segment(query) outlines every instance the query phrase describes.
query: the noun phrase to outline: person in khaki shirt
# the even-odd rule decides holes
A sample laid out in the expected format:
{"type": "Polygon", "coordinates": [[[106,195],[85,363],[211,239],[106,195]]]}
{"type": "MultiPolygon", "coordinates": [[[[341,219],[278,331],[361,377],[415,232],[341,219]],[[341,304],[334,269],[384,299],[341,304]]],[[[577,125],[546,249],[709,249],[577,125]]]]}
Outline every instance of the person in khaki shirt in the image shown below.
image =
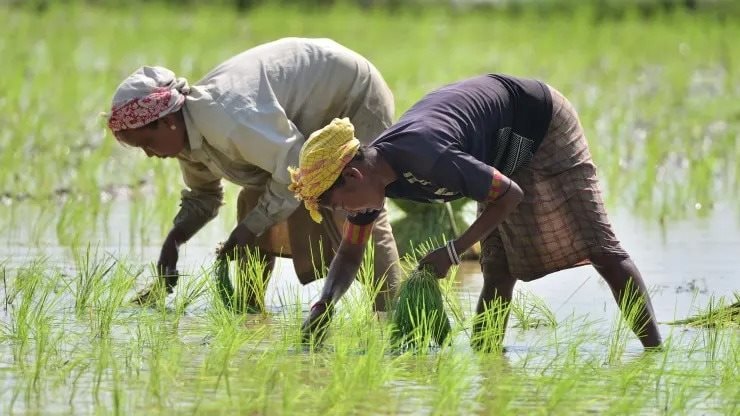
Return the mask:
{"type": "MultiPolygon", "coordinates": [[[[186,188],[182,193],[181,207],[163,244],[157,267],[170,293],[177,282],[176,269],[179,247],[216,216],[223,199],[221,178],[242,186],[237,205],[238,223],[220,250],[220,256],[233,253],[236,247],[258,248],[265,256],[270,272],[276,256],[291,257],[300,283],[306,284],[320,277],[321,265],[328,265],[341,240],[340,231],[347,213],[325,213],[327,220],[317,225],[288,188],[290,181],[288,166],[297,164],[300,149],[308,136],[336,117],[349,117],[355,126],[358,139],[367,144],[391,124],[394,111],[393,96],[378,70],[365,58],[329,39],[286,38],[254,47],[221,63],[193,86],[164,67],[142,67],[122,82],[113,96],[108,125],[118,141],[143,150],[148,157],[177,158],[186,188]]],[[[375,282],[381,286],[375,307],[382,311],[399,278],[398,252],[385,211],[372,231],[375,247],[375,282]]],[[[152,292],[145,290],[136,300],[145,302],[152,292]]]]}

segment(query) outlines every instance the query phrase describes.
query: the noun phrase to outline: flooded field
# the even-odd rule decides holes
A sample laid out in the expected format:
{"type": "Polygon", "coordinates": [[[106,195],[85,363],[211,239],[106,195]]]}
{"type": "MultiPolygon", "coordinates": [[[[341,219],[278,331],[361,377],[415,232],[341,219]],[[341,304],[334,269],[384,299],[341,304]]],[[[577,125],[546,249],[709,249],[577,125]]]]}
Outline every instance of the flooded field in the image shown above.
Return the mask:
{"type": "Polygon", "coordinates": [[[544,19],[536,13],[503,14],[491,12],[452,14],[436,9],[421,13],[364,11],[341,7],[320,12],[263,7],[241,16],[221,7],[172,10],[157,6],[118,9],[52,7],[42,13],[2,6],[0,48],[7,61],[0,68],[0,274],[0,414],[651,414],[740,414],[740,331],[737,319],[715,319],[708,328],[667,323],[736,302],[740,289],[740,54],[740,29],[711,13],[670,12],[645,20],[637,14],[598,22],[589,9],[544,19]],[[666,346],[662,351],[645,352],[621,319],[609,289],[590,266],[564,271],[531,283],[519,283],[503,354],[476,354],[469,346],[470,319],[483,281],[477,263],[466,261],[444,285],[454,336],[451,346],[401,355],[390,350],[388,317],[373,315],[368,294],[357,283],[343,301],[324,348],[309,352],[300,345],[300,323],[323,282],[300,286],[289,262],[280,261],[266,292],[267,313],[243,315],[231,313],[215,297],[212,268],[215,247],[233,228],[235,188],[229,188],[221,215],[181,249],[179,268],[184,275],[175,292],[148,308],[129,303],[136,290],[152,280],[152,267],[177,207],[181,182],[175,161],[150,160],[118,145],[105,131],[97,113],[105,111],[117,82],[140,64],[163,64],[194,80],[224,58],[256,44],[281,36],[330,36],[372,59],[396,94],[398,115],[429,89],[472,74],[494,71],[541,78],[563,91],[579,109],[599,169],[615,231],[646,279],[666,346]]]}

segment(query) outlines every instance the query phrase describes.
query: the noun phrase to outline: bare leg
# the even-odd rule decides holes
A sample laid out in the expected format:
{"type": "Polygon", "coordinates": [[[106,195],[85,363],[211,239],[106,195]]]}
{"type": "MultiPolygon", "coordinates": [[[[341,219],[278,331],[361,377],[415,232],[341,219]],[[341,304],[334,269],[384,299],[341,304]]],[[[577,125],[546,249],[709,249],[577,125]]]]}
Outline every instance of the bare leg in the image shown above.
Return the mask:
{"type": "Polygon", "coordinates": [[[658,348],[662,343],[651,301],[640,272],[629,257],[625,258],[612,255],[597,255],[590,258],[593,265],[608,284],[617,302],[625,316],[634,315],[630,322],[633,331],[638,337],[645,348],[658,348]]]}
{"type": "Polygon", "coordinates": [[[377,312],[383,312],[387,310],[391,300],[396,294],[401,274],[401,270],[399,264],[399,256],[395,241],[390,224],[387,217],[387,213],[384,209],[374,224],[371,243],[374,244],[374,272],[373,285],[379,289],[374,304],[374,310],[377,312]]]}
{"type": "Polygon", "coordinates": [[[476,316],[473,322],[473,333],[471,339],[471,345],[474,349],[486,352],[499,351],[501,350],[509,315],[511,301],[516,280],[511,276],[505,263],[501,265],[483,264],[482,269],[484,277],[484,283],[476,309],[476,316]]]}

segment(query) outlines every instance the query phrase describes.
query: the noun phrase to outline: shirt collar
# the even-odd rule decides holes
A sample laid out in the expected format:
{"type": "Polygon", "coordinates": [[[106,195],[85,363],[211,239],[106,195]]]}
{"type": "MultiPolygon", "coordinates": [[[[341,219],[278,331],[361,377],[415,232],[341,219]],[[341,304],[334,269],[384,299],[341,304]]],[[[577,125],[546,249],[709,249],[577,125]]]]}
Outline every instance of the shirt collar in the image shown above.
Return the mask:
{"type": "Polygon", "coordinates": [[[197,127],[188,108],[189,97],[186,97],[186,102],[183,108],[183,115],[185,123],[186,129],[190,150],[196,150],[201,148],[203,140],[203,137],[200,131],[197,127]]]}

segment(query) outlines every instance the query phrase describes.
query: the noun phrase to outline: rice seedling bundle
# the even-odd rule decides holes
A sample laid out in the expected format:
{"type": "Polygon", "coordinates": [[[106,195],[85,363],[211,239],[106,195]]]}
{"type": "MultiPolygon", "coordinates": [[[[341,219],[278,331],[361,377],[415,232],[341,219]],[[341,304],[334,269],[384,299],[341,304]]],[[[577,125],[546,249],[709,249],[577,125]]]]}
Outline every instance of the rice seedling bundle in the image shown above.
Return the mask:
{"type": "Polygon", "coordinates": [[[407,279],[400,286],[397,304],[393,316],[393,326],[392,341],[394,345],[404,349],[426,346],[433,342],[442,347],[450,332],[450,323],[444,307],[443,296],[436,277],[434,273],[425,268],[412,271],[407,279]]]}
{"type": "Polygon", "coordinates": [[[227,309],[232,309],[235,291],[230,279],[229,264],[228,260],[217,260],[215,267],[216,286],[219,297],[227,309]]]}
{"type": "Polygon", "coordinates": [[[707,310],[702,313],[696,315],[685,319],[668,322],[672,325],[683,325],[699,327],[713,327],[718,326],[722,327],[731,326],[740,326],[740,293],[734,293],[735,303],[726,306],[723,299],[716,303],[711,302],[707,310]]]}
{"type": "MultiPolygon", "coordinates": [[[[241,270],[241,272],[237,272],[233,284],[231,277],[229,261],[224,259],[216,260],[215,268],[216,286],[218,296],[225,307],[235,313],[258,313],[263,311],[265,307],[264,303],[264,299],[266,288],[266,281],[258,280],[262,273],[262,269],[256,267],[256,273],[252,270],[241,270]]],[[[240,262],[240,268],[247,268],[251,265],[255,265],[258,257],[249,257],[246,262],[240,262]]]]}

